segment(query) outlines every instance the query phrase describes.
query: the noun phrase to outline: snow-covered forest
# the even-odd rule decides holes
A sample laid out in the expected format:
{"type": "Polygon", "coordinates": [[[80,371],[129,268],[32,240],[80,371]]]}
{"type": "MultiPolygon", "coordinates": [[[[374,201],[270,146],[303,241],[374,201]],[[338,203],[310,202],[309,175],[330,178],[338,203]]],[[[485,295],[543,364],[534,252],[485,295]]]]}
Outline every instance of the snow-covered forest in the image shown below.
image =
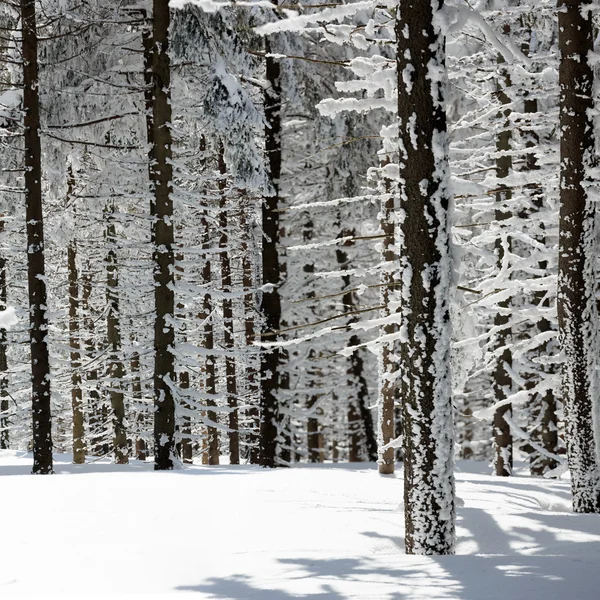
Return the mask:
{"type": "Polygon", "coordinates": [[[0,593],[42,593],[45,580],[56,593],[79,595],[105,560],[102,593],[191,593],[213,598],[463,598],[593,598],[600,559],[600,521],[600,495],[599,269],[596,207],[600,197],[600,4],[581,0],[0,0],[0,508],[10,523],[0,559],[0,593]],[[67,583],[36,555],[42,579],[33,585],[17,561],[38,538],[43,551],[95,560],[67,583]],[[428,557],[469,554],[471,562],[451,563],[428,557]],[[527,587],[512,585],[520,574],[534,577],[527,587]],[[199,572],[191,558],[201,544],[199,572]]]}

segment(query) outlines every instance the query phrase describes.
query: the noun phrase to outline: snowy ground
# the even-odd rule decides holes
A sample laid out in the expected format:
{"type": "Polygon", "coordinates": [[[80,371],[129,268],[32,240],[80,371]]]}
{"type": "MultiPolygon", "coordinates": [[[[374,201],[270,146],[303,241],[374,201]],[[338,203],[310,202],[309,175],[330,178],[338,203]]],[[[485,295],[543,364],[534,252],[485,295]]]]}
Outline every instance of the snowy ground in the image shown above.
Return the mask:
{"type": "Polygon", "coordinates": [[[248,466],[195,467],[173,472],[153,472],[151,463],[120,467],[100,463],[78,466],[68,464],[69,456],[58,457],[55,476],[30,476],[31,457],[21,453],[0,451],[0,597],[118,597],[131,594],[160,597],[247,600],[446,599],[481,600],[583,600],[600,598],[600,516],[571,514],[568,481],[544,481],[522,477],[503,479],[486,476],[487,465],[461,462],[457,474],[458,508],[458,557],[407,557],[403,552],[402,480],[378,475],[372,465],[335,465],[269,470],[248,466]]]}

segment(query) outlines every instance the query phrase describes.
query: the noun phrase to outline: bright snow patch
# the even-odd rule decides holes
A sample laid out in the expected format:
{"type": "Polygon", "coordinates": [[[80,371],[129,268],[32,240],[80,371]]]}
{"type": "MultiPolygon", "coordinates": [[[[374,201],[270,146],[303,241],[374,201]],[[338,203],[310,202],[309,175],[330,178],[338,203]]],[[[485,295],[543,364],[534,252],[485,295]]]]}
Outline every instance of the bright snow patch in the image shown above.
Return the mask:
{"type": "Polygon", "coordinates": [[[55,476],[30,476],[31,455],[0,450],[0,474],[2,478],[2,542],[0,546],[0,597],[118,597],[133,594],[237,600],[291,600],[301,598],[324,600],[394,600],[416,599],[506,600],[597,599],[600,564],[600,516],[570,514],[569,482],[534,479],[526,477],[496,478],[481,474],[489,469],[481,463],[459,463],[456,488],[464,505],[458,509],[458,557],[409,557],[403,554],[402,481],[395,477],[379,477],[373,465],[332,465],[270,470],[249,466],[195,467],[173,472],[152,472],[153,464],[134,462],[129,466],[116,466],[100,462],[79,467],[68,463],[70,456],[58,456],[55,476]]]}

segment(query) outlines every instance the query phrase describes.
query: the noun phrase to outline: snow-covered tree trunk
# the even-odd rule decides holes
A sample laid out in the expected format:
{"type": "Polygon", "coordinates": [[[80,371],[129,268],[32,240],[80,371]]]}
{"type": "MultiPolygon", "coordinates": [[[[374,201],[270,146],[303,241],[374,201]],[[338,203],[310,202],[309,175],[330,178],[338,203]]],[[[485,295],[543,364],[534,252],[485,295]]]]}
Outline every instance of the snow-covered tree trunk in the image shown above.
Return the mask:
{"type": "Polygon", "coordinates": [[[241,232],[241,241],[240,246],[242,257],[242,281],[244,292],[243,302],[244,312],[244,335],[246,347],[248,353],[245,373],[246,389],[247,418],[249,422],[246,427],[249,431],[247,436],[248,456],[250,464],[259,464],[259,416],[258,405],[260,394],[260,384],[256,358],[253,351],[254,343],[256,339],[255,325],[256,315],[255,284],[255,267],[251,245],[250,225],[248,221],[249,205],[248,201],[245,197],[240,210],[239,224],[241,232]]]}
{"type": "Polygon", "coordinates": [[[119,309],[119,276],[116,249],[116,229],[114,219],[115,206],[113,201],[105,213],[107,218],[106,239],[108,250],[106,261],[107,283],[106,287],[107,317],[107,342],[109,349],[108,365],[109,383],[109,394],[112,411],[113,433],[113,446],[114,460],[116,464],[128,464],[128,448],[125,425],[125,410],[123,384],[125,373],[121,352],[121,329],[119,309]]]}
{"type": "MultiPolygon", "coordinates": [[[[379,445],[378,455],[379,473],[384,474],[393,474],[395,467],[395,449],[391,447],[382,449],[395,438],[395,406],[398,395],[398,385],[395,379],[397,374],[396,344],[393,339],[382,343],[380,358],[379,421],[378,425],[379,445]]],[[[395,250],[394,195],[390,193],[390,184],[386,182],[386,193],[383,198],[380,216],[381,227],[384,235],[382,246],[382,261],[386,263],[381,276],[381,305],[384,306],[383,313],[384,318],[388,318],[396,311],[390,305],[396,285],[394,272],[397,259],[397,255],[395,250]]],[[[395,322],[387,322],[381,328],[381,336],[389,338],[393,338],[398,329],[395,322]]]]}
{"type": "Polygon", "coordinates": [[[51,413],[50,368],[47,340],[48,323],[47,316],[47,297],[45,269],[42,188],[41,146],[39,133],[40,125],[38,67],[38,44],[35,0],[20,0],[22,31],[24,139],[25,151],[25,190],[29,303],[30,322],[33,442],[33,474],[48,474],[53,472],[51,413]]]}
{"type": "MultiPolygon", "coordinates": [[[[130,371],[132,379],[131,388],[133,401],[139,406],[142,404],[143,394],[140,372],[140,355],[138,350],[134,349],[131,354],[130,363],[130,371]]],[[[138,435],[135,442],[135,455],[137,460],[145,461],[147,457],[147,446],[144,438],[138,435]]],[[[136,419],[138,432],[143,431],[145,422],[144,414],[138,407],[138,411],[136,419]]]]}
{"type": "Polygon", "coordinates": [[[227,166],[225,162],[223,145],[219,144],[218,156],[219,170],[220,175],[219,182],[220,195],[219,204],[219,219],[220,237],[219,241],[221,269],[221,283],[224,294],[222,303],[223,325],[223,340],[225,352],[225,378],[228,412],[228,432],[230,464],[239,464],[240,458],[239,448],[238,401],[234,331],[232,288],[232,274],[229,245],[230,245],[227,196],[227,166]]]}
{"type": "MultiPolygon", "coordinates": [[[[544,449],[551,455],[557,456],[559,444],[556,395],[554,390],[549,388],[541,397],[539,393],[535,395],[533,412],[539,418],[539,425],[532,434],[533,440],[541,444],[544,449]]],[[[540,138],[535,129],[525,131],[527,140],[525,146],[530,151],[526,153],[524,171],[529,172],[539,172],[540,168],[535,150],[539,145],[540,138]]],[[[542,454],[532,449],[530,456],[530,467],[532,475],[542,476],[547,472],[556,468],[559,464],[556,459],[542,454]]],[[[539,184],[535,183],[529,186],[533,216],[541,212],[543,208],[545,199],[543,191],[539,184]]],[[[523,110],[526,115],[537,115],[539,108],[538,100],[535,96],[530,97],[527,92],[523,105],[523,110]]],[[[545,290],[535,291],[534,297],[535,305],[546,309],[550,307],[550,300],[545,290]]],[[[533,28],[527,31],[527,37],[522,49],[525,54],[529,56],[533,40],[536,33],[533,28]]],[[[545,333],[552,330],[552,324],[547,318],[541,318],[535,326],[540,333],[545,333]]],[[[545,357],[553,350],[548,342],[543,342],[537,351],[540,357],[545,357]]],[[[541,260],[537,265],[542,276],[548,272],[548,260],[541,260]]],[[[543,365],[539,367],[543,373],[554,373],[554,365],[543,365]]],[[[546,246],[546,237],[544,233],[536,236],[536,241],[546,246]]],[[[544,224],[539,226],[544,232],[544,224]]],[[[537,418],[533,425],[538,426],[537,418]]]]}
{"type": "MultiPolygon", "coordinates": [[[[497,331],[495,346],[500,353],[497,357],[493,375],[494,402],[504,401],[511,392],[512,380],[509,370],[512,365],[512,355],[509,344],[511,334],[510,321],[510,297],[498,303],[498,311],[494,316],[493,324],[497,331]]],[[[501,76],[498,81],[497,96],[501,104],[506,106],[499,113],[498,118],[502,120],[496,139],[496,178],[505,180],[510,174],[512,169],[511,142],[512,137],[510,120],[511,108],[507,106],[511,101],[505,89],[511,86],[510,76],[503,71],[504,58],[500,55],[497,60],[501,76]]],[[[495,448],[494,471],[497,476],[512,476],[513,451],[512,436],[509,423],[504,416],[512,418],[512,404],[504,404],[494,412],[493,421],[495,448]]],[[[503,184],[499,184],[496,194],[496,203],[495,218],[498,224],[510,218],[509,204],[512,198],[512,191],[503,184]]],[[[500,230],[495,245],[499,270],[506,268],[505,261],[507,261],[511,250],[511,238],[500,230]]],[[[511,31],[505,28],[505,34],[511,31]]]]}
{"type": "MultiPolygon", "coordinates": [[[[264,94],[265,132],[265,148],[273,192],[263,200],[262,215],[262,226],[263,230],[262,253],[263,287],[260,308],[263,319],[263,332],[262,341],[267,342],[275,342],[280,328],[281,310],[279,287],[280,283],[279,236],[279,181],[281,174],[282,159],[281,154],[281,77],[279,60],[266,56],[266,78],[269,85],[264,94]]],[[[276,467],[279,412],[277,393],[280,381],[280,359],[282,352],[276,347],[261,352],[261,399],[260,452],[260,465],[267,467],[276,467]]],[[[265,52],[271,54],[271,45],[268,38],[265,42],[265,52]]]]}
{"type": "MultiPolygon", "coordinates": [[[[180,418],[179,432],[180,434],[180,440],[177,445],[178,454],[184,463],[191,464],[193,460],[192,425],[191,413],[192,409],[187,401],[182,400],[182,406],[184,413],[180,418]]],[[[177,310],[177,318],[180,331],[179,336],[180,342],[184,345],[188,343],[186,328],[186,304],[182,302],[178,302],[176,306],[177,310]]],[[[179,372],[179,386],[182,392],[183,397],[189,392],[190,386],[190,373],[188,369],[184,369],[179,372]]],[[[183,253],[178,253],[175,258],[176,264],[176,278],[178,282],[184,278],[184,269],[183,264],[185,257],[183,253]]]]}
{"type": "Polygon", "coordinates": [[[69,328],[71,375],[72,430],[72,444],[73,464],[85,464],[84,416],[82,387],[80,338],[79,289],[79,280],[76,262],[77,250],[76,241],[72,240],[68,247],[69,300],[69,328]]]}
{"type": "MultiPolygon", "coordinates": [[[[10,440],[9,432],[8,428],[9,424],[8,415],[9,408],[8,383],[7,373],[8,369],[7,352],[8,345],[6,328],[0,326],[0,449],[8,449],[10,440]]],[[[6,273],[7,262],[4,256],[0,254],[0,311],[6,310],[7,306],[7,288],[6,273]]],[[[0,235],[4,230],[5,220],[4,215],[0,214],[0,235]]]]}
{"type": "MultiPolygon", "coordinates": [[[[365,375],[364,363],[359,350],[355,350],[349,358],[349,363],[347,367],[347,387],[348,391],[347,406],[348,436],[348,462],[359,462],[365,459],[363,452],[363,440],[366,447],[366,454],[369,461],[377,461],[377,444],[372,417],[369,407],[369,393],[365,375]]],[[[344,274],[341,278],[344,290],[346,290],[342,296],[343,313],[353,313],[357,305],[355,293],[351,288],[351,278],[349,274],[344,274]]],[[[336,251],[336,260],[341,272],[349,270],[349,261],[347,252],[338,247],[336,251]]],[[[360,346],[360,339],[357,334],[353,334],[348,341],[348,347],[360,346]]],[[[338,237],[342,238],[355,236],[356,231],[347,229],[342,229],[338,237]]],[[[357,321],[355,317],[349,317],[348,325],[357,321]]],[[[346,241],[342,245],[351,245],[353,241],[346,241]]]]}
{"type": "Polygon", "coordinates": [[[403,404],[403,442],[405,477],[405,544],[407,554],[448,554],[454,551],[455,523],[453,460],[453,426],[450,372],[450,341],[449,300],[452,263],[449,253],[449,171],[444,94],[445,78],[445,38],[441,28],[444,18],[438,13],[443,7],[443,0],[399,0],[396,18],[400,183],[400,267],[402,324],[400,333],[401,345],[401,371],[406,391],[403,404]]]}
{"type": "Polygon", "coordinates": [[[153,0],[153,20],[152,39],[153,43],[152,86],[153,163],[151,167],[151,179],[153,186],[153,243],[155,306],[154,349],[155,353],[154,370],[154,435],[155,469],[160,470],[172,469],[174,465],[175,447],[175,401],[172,387],[175,383],[174,354],[174,284],[175,270],[173,246],[174,242],[172,188],[173,184],[172,143],[171,127],[172,119],[170,88],[169,28],[170,20],[168,0],[153,0]]]}
{"type": "MultiPolygon", "coordinates": [[[[216,365],[214,350],[213,303],[211,295],[207,290],[203,297],[202,311],[199,316],[199,320],[203,325],[203,332],[202,345],[205,352],[205,383],[206,405],[209,409],[207,412],[207,437],[204,441],[208,451],[203,454],[203,462],[212,465],[219,465],[219,446],[218,429],[213,425],[217,423],[217,413],[209,407],[216,407],[217,382],[216,365]]],[[[209,288],[211,281],[211,262],[209,253],[211,246],[211,233],[208,221],[208,216],[204,215],[201,219],[202,237],[202,248],[204,252],[204,263],[202,271],[202,279],[203,285],[209,288]]]]}
{"type": "Polygon", "coordinates": [[[561,160],[558,306],[560,340],[565,359],[562,382],[562,388],[565,416],[565,435],[573,496],[574,512],[600,512],[600,481],[594,435],[593,412],[597,404],[597,388],[595,384],[597,356],[596,338],[597,318],[595,303],[594,261],[595,257],[594,234],[594,209],[588,190],[594,150],[592,112],[594,108],[593,95],[593,73],[587,58],[593,49],[593,33],[591,11],[592,3],[579,0],[558,0],[560,66],[559,71],[560,99],[561,160]]]}
{"type": "Polygon", "coordinates": [[[104,428],[106,422],[104,416],[104,405],[97,386],[98,382],[98,363],[96,355],[96,343],[94,335],[95,329],[95,319],[89,301],[92,291],[91,265],[88,264],[82,276],[82,290],[81,309],[84,317],[83,321],[86,338],[84,343],[86,360],[90,367],[85,374],[88,403],[90,439],[91,454],[99,456],[107,453],[108,449],[104,447],[104,428]]]}

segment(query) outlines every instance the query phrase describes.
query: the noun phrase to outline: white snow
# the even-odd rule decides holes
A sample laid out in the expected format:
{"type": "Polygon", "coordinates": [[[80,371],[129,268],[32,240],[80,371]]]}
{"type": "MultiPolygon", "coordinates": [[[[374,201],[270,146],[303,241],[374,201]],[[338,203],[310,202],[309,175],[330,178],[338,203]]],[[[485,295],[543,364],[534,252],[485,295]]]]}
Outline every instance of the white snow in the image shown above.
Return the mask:
{"type": "Polygon", "coordinates": [[[509,600],[596,599],[600,564],[600,517],[571,513],[569,482],[534,479],[524,476],[497,478],[484,474],[490,471],[486,464],[460,461],[456,478],[458,494],[457,553],[456,557],[412,557],[403,555],[402,475],[379,477],[374,464],[303,466],[298,468],[269,470],[251,466],[192,467],[172,472],[154,472],[151,462],[118,467],[103,461],[81,466],[69,464],[70,455],[57,456],[54,476],[30,476],[31,454],[0,450],[0,470],[2,494],[2,542],[0,546],[0,597],[121,597],[131,594],[164,598],[287,600],[302,598],[325,600],[399,600],[412,599],[509,600]]]}

